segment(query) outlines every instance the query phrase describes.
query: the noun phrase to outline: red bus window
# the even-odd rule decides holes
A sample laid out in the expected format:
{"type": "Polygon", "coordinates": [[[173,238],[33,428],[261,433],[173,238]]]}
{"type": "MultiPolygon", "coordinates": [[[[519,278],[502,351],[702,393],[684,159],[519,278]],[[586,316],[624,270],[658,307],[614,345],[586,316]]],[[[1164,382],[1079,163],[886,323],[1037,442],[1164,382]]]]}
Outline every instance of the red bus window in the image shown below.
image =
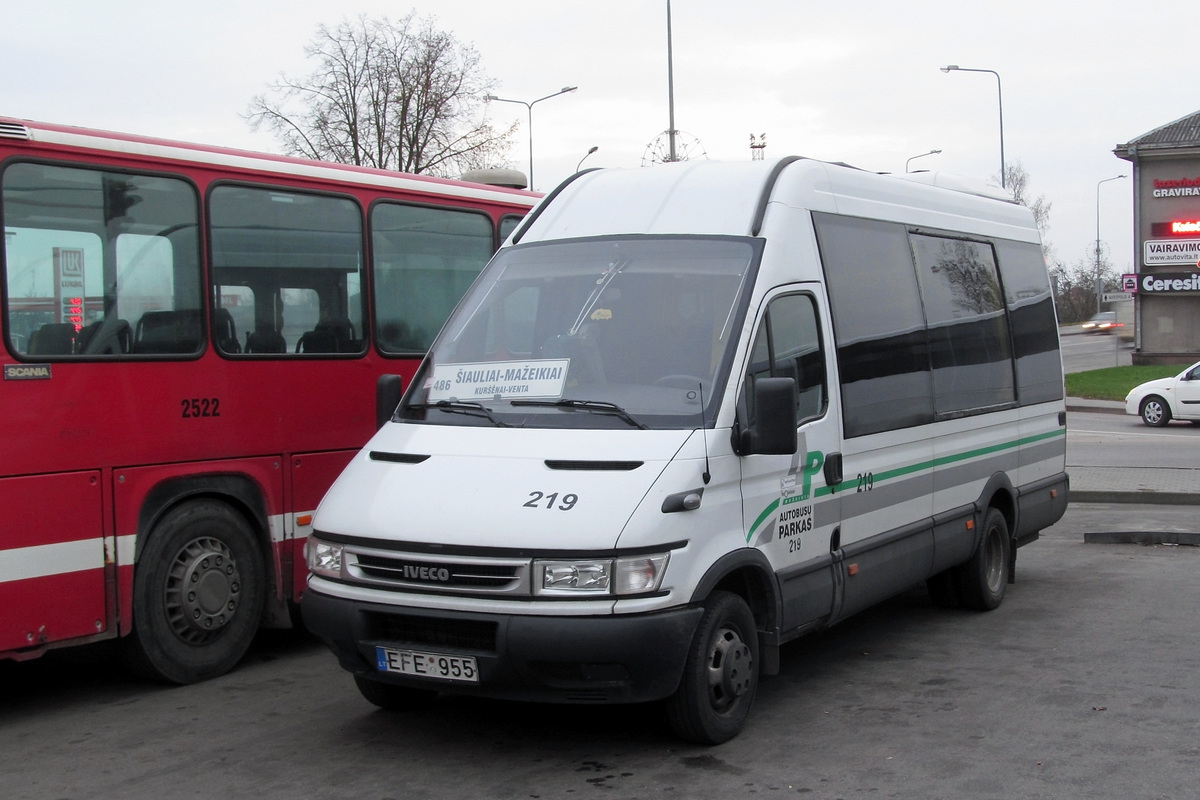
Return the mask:
{"type": "Polygon", "coordinates": [[[17,354],[38,357],[113,357],[134,353],[183,354],[199,352],[203,342],[197,324],[200,305],[198,230],[198,206],[194,189],[183,180],[46,164],[16,163],[4,171],[5,263],[10,345],[17,354]]]}
{"type": "Polygon", "coordinates": [[[227,353],[288,356],[365,353],[363,333],[364,305],[361,274],[364,268],[363,225],[359,204],[347,198],[235,185],[222,185],[211,191],[210,207],[213,272],[218,283],[217,306],[229,314],[214,316],[217,346],[227,353]],[[239,338],[231,338],[227,329],[231,323],[239,338]]]}
{"type": "Polygon", "coordinates": [[[489,216],[473,211],[415,206],[392,203],[379,203],[372,208],[372,243],[375,266],[377,334],[380,350],[393,353],[422,353],[426,351],[446,318],[490,258],[493,251],[493,225],[489,216]]]}

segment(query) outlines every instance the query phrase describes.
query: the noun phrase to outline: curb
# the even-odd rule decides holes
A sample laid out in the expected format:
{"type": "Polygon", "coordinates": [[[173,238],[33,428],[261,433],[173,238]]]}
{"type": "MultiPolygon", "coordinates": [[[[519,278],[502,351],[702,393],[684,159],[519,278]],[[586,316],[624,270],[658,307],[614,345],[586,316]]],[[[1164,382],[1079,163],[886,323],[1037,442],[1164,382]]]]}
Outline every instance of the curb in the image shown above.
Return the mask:
{"type": "Polygon", "coordinates": [[[1074,403],[1068,400],[1066,404],[1066,410],[1070,412],[1103,413],[1116,414],[1125,414],[1124,406],[1118,407],[1095,405],[1085,403],[1074,403]]]}
{"type": "Polygon", "coordinates": [[[1085,533],[1083,542],[1094,544],[1139,544],[1148,546],[1166,544],[1188,546],[1200,546],[1200,534],[1185,532],[1144,532],[1105,532],[1085,533]]]}
{"type": "Polygon", "coordinates": [[[1108,503],[1162,505],[1200,505],[1200,494],[1173,492],[1122,492],[1079,490],[1071,489],[1069,497],[1069,503],[1108,503]]]}

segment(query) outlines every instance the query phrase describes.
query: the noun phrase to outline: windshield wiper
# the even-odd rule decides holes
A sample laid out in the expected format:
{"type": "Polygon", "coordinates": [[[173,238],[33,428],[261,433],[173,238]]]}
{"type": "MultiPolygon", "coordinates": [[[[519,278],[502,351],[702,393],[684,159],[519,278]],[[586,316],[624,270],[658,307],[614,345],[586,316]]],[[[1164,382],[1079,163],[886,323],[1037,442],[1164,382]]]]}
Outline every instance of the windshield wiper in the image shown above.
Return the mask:
{"type": "Polygon", "coordinates": [[[613,403],[605,401],[570,399],[548,400],[523,400],[519,399],[510,401],[512,406],[530,406],[553,407],[573,409],[582,409],[598,413],[616,416],[630,425],[644,430],[650,427],[639,422],[621,407],[613,403]]]}
{"type": "Polygon", "coordinates": [[[460,413],[465,415],[485,418],[498,427],[514,427],[495,417],[491,411],[480,403],[474,402],[441,400],[433,403],[419,403],[407,404],[405,408],[424,409],[434,409],[444,411],[448,413],[460,413]]]}

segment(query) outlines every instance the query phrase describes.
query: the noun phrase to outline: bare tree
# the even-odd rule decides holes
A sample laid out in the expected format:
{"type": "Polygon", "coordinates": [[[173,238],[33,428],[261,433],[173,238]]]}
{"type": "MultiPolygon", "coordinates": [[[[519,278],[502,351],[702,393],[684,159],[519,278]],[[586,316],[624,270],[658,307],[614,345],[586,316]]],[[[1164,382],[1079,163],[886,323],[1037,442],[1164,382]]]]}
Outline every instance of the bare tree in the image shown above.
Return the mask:
{"type": "Polygon", "coordinates": [[[281,75],[265,94],[254,97],[245,117],[254,131],[264,126],[280,139],[286,153],[320,160],[452,177],[468,169],[490,166],[503,161],[516,125],[500,132],[486,122],[473,121],[478,105],[495,84],[483,74],[476,51],[412,12],[397,22],[360,16],[356,21],[344,21],[332,30],[322,24],[304,52],[319,63],[314,71],[302,79],[281,75]]]}
{"type": "Polygon", "coordinates": [[[1005,166],[1003,184],[1016,202],[1029,208],[1033,213],[1043,244],[1043,251],[1049,263],[1052,259],[1052,247],[1047,238],[1049,227],[1049,217],[1052,203],[1046,199],[1045,195],[1040,195],[1035,199],[1031,201],[1028,196],[1029,191],[1030,177],[1020,162],[1016,161],[1005,166]]]}
{"type": "Polygon", "coordinates": [[[1060,263],[1052,266],[1050,272],[1057,286],[1058,293],[1056,300],[1059,321],[1063,323],[1079,322],[1089,319],[1097,310],[1097,287],[1101,293],[1120,291],[1120,275],[1105,251],[1101,248],[1098,260],[1094,243],[1087,249],[1087,255],[1068,265],[1060,263]]]}

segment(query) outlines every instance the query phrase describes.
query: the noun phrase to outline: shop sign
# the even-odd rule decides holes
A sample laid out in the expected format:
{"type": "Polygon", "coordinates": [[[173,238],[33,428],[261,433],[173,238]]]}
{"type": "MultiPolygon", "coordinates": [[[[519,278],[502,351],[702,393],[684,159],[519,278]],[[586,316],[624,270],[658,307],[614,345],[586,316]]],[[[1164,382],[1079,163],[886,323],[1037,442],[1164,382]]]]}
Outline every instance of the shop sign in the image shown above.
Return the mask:
{"type": "Polygon", "coordinates": [[[1175,294],[1200,292],[1200,272],[1192,272],[1190,273],[1168,273],[1144,274],[1139,276],[1138,292],[1142,294],[1175,294]]]}
{"type": "Polygon", "coordinates": [[[1200,239],[1176,239],[1172,240],[1147,240],[1144,244],[1144,263],[1149,266],[1162,265],[1200,264],[1200,239]]]}
{"type": "Polygon", "coordinates": [[[1180,179],[1154,179],[1153,197],[1157,198],[1180,197],[1200,197],[1200,178],[1182,178],[1180,179]]]}
{"type": "Polygon", "coordinates": [[[1200,233],[1200,220],[1175,220],[1175,221],[1155,223],[1151,223],[1151,235],[1155,237],[1178,236],[1195,235],[1200,233]]]}

